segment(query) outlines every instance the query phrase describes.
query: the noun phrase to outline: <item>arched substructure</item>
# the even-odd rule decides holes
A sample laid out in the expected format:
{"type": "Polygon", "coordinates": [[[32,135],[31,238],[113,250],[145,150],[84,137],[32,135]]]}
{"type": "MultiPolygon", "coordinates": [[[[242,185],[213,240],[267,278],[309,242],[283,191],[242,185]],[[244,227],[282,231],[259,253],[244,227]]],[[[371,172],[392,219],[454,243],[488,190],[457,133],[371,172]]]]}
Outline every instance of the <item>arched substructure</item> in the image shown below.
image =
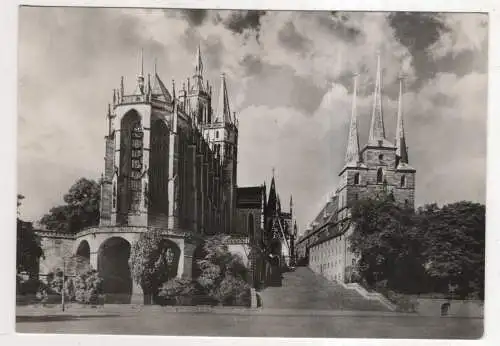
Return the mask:
{"type": "MultiPolygon", "coordinates": [[[[82,240],[78,246],[77,251],[76,249],[75,257],[76,273],[78,274],[90,269],[90,248],[89,244],[86,240],[82,240]]],[[[96,269],[98,268],[94,268],[92,269],[96,269]]]]}
{"type": "Polygon", "coordinates": [[[192,259],[192,278],[193,280],[197,280],[201,274],[202,271],[198,262],[206,257],[206,252],[204,248],[204,243],[198,245],[194,251],[192,259]]]}
{"type": "Polygon", "coordinates": [[[165,238],[162,242],[159,247],[160,251],[157,258],[167,264],[167,279],[169,280],[177,277],[180,259],[181,251],[179,247],[176,243],[169,239],[165,238]]]}
{"type": "Polygon", "coordinates": [[[132,109],[123,116],[120,125],[120,155],[118,183],[117,214],[117,222],[120,224],[127,224],[127,215],[136,208],[138,207],[137,202],[140,198],[141,189],[140,182],[140,177],[136,176],[141,169],[142,162],[142,150],[143,142],[141,126],[141,118],[138,112],[132,109]]]}
{"type": "Polygon", "coordinates": [[[127,304],[131,302],[132,288],[132,281],[131,274],[128,262],[130,254],[131,246],[129,242],[123,238],[119,237],[111,237],[102,243],[98,251],[98,271],[103,280],[103,292],[106,297],[106,303],[122,303],[127,304]]]}

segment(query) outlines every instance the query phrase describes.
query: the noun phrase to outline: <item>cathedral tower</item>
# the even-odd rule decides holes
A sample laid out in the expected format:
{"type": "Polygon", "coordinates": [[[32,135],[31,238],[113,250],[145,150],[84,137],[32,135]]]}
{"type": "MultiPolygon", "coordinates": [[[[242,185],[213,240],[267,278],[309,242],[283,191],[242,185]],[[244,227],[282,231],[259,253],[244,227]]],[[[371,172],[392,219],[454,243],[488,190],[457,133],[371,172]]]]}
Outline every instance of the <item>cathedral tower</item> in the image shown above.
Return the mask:
{"type": "Polygon", "coordinates": [[[365,183],[361,178],[366,175],[367,167],[363,164],[360,152],[357,116],[357,82],[358,76],[356,73],[353,79],[353,90],[352,109],[348,135],[347,145],[344,166],[339,174],[340,178],[340,182],[336,192],[338,197],[338,221],[342,220],[348,217],[348,209],[354,201],[359,198],[365,183]]]}
{"type": "Polygon", "coordinates": [[[230,107],[227,87],[225,74],[221,73],[220,87],[217,106],[215,116],[210,122],[203,124],[203,136],[208,138],[211,148],[220,161],[222,166],[222,190],[223,199],[222,203],[224,212],[223,218],[224,222],[224,232],[229,233],[234,230],[234,212],[236,207],[237,168],[238,127],[235,116],[232,117],[230,107]]]}
{"type": "Polygon", "coordinates": [[[359,146],[356,104],[356,77],[354,83],[352,112],[344,167],[339,174],[341,178],[337,191],[338,199],[338,219],[343,220],[349,217],[349,207],[357,200],[363,198],[372,198],[386,194],[392,196],[397,203],[411,207],[414,207],[415,169],[408,165],[408,152],[403,123],[403,81],[400,77],[400,84],[396,142],[392,143],[386,139],[382,101],[382,77],[380,59],[380,54],[377,58],[377,66],[375,86],[373,97],[373,104],[368,142],[360,151],[359,146]]]}
{"type": "Polygon", "coordinates": [[[194,67],[194,72],[190,82],[188,79],[187,100],[187,106],[186,113],[189,114],[194,122],[195,126],[199,126],[201,124],[210,123],[212,114],[211,103],[211,87],[207,82],[204,86],[204,80],[203,76],[204,68],[200,45],[198,47],[194,67]]]}

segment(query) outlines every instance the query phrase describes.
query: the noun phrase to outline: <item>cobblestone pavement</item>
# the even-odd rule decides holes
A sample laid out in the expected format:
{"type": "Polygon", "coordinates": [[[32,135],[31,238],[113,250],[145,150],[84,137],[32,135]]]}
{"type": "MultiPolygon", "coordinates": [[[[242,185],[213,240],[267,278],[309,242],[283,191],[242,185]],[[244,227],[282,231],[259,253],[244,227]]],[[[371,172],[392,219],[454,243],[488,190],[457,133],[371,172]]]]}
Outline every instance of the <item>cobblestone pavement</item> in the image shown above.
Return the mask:
{"type": "Polygon", "coordinates": [[[472,339],[481,337],[483,329],[483,319],[427,317],[387,311],[384,307],[351,294],[338,285],[333,285],[305,268],[298,268],[296,272],[285,273],[283,287],[271,287],[260,292],[263,302],[263,308],[253,309],[217,307],[170,307],[131,305],[107,305],[103,307],[93,308],[70,305],[64,313],[59,306],[49,307],[24,306],[17,308],[16,331],[22,333],[82,333],[144,335],[223,336],[248,337],[295,337],[422,338],[472,339]]]}
{"type": "Polygon", "coordinates": [[[357,313],[348,312],[333,314],[316,314],[312,311],[301,313],[296,310],[280,310],[266,309],[245,313],[240,310],[224,310],[208,312],[195,312],[184,310],[177,312],[170,309],[144,309],[139,310],[125,309],[120,313],[117,309],[94,311],[89,309],[61,312],[29,314],[18,310],[16,331],[20,333],[53,333],[145,335],[224,336],[249,337],[313,337],[404,338],[477,338],[482,335],[483,319],[445,318],[434,318],[393,314],[357,313]]]}

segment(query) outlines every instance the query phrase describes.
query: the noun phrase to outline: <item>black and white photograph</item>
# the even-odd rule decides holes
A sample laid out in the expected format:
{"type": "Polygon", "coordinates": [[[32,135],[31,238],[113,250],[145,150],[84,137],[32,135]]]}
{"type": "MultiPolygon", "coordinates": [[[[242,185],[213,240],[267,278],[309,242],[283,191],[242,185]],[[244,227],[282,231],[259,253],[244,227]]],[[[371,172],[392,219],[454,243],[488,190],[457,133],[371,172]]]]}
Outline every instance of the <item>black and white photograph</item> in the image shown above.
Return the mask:
{"type": "Polygon", "coordinates": [[[53,6],[18,6],[17,61],[16,167],[17,229],[3,229],[16,234],[15,333],[225,337],[434,339],[482,339],[485,307],[487,154],[488,96],[488,65],[490,18],[488,12],[460,12],[227,9],[53,6]]]}

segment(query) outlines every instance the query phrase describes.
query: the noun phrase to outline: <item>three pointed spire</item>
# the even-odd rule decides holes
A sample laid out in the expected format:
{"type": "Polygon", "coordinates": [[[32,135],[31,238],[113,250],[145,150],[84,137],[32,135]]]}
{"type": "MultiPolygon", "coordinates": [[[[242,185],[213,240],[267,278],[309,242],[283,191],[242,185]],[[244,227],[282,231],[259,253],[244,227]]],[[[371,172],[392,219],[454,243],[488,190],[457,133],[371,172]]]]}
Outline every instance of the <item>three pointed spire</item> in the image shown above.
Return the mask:
{"type": "Polygon", "coordinates": [[[354,76],[353,90],[352,111],[349,130],[348,140],[346,154],[345,159],[346,165],[356,165],[360,161],[360,157],[359,138],[357,122],[357,108],[356,104],[357,92],[357,81],[358,75],[357,72],[354,76]]]}
{"type": "Polygon", "coordinates": [[[225,75],[223,72],[221,75],[221,83],[217,111],[217,115],[215,121],[217,123],[231,123],[231,114],[227,89],[225,75]]]}
{"type": "Polygon", "coordinates": [[[408,154],[405,137],[403,118],[403,79],[402,75],[399,79],[399,97],[398,106],[397,121],[396,140],[395,138],[396,146],[396,155],[398,163],[403,163],[408,164],[408,154]]]}
{"type": "Polygon", "coordinates": [[[381,77],[380,54],[377,54],[377,70],[374,94],[373,106],[371,123],[369,137],[369,145],[379,145],[380,141],[385,142],[385,130],[383,116],[382,108],[381,77]]]}
{"type": "Polygon", "coordinates": [[[203,73],[203,64],[200,45],[198,45],[197,52],[197,54],[195,64],[195,75],[197,75],[201,76],[203,73]]]}

